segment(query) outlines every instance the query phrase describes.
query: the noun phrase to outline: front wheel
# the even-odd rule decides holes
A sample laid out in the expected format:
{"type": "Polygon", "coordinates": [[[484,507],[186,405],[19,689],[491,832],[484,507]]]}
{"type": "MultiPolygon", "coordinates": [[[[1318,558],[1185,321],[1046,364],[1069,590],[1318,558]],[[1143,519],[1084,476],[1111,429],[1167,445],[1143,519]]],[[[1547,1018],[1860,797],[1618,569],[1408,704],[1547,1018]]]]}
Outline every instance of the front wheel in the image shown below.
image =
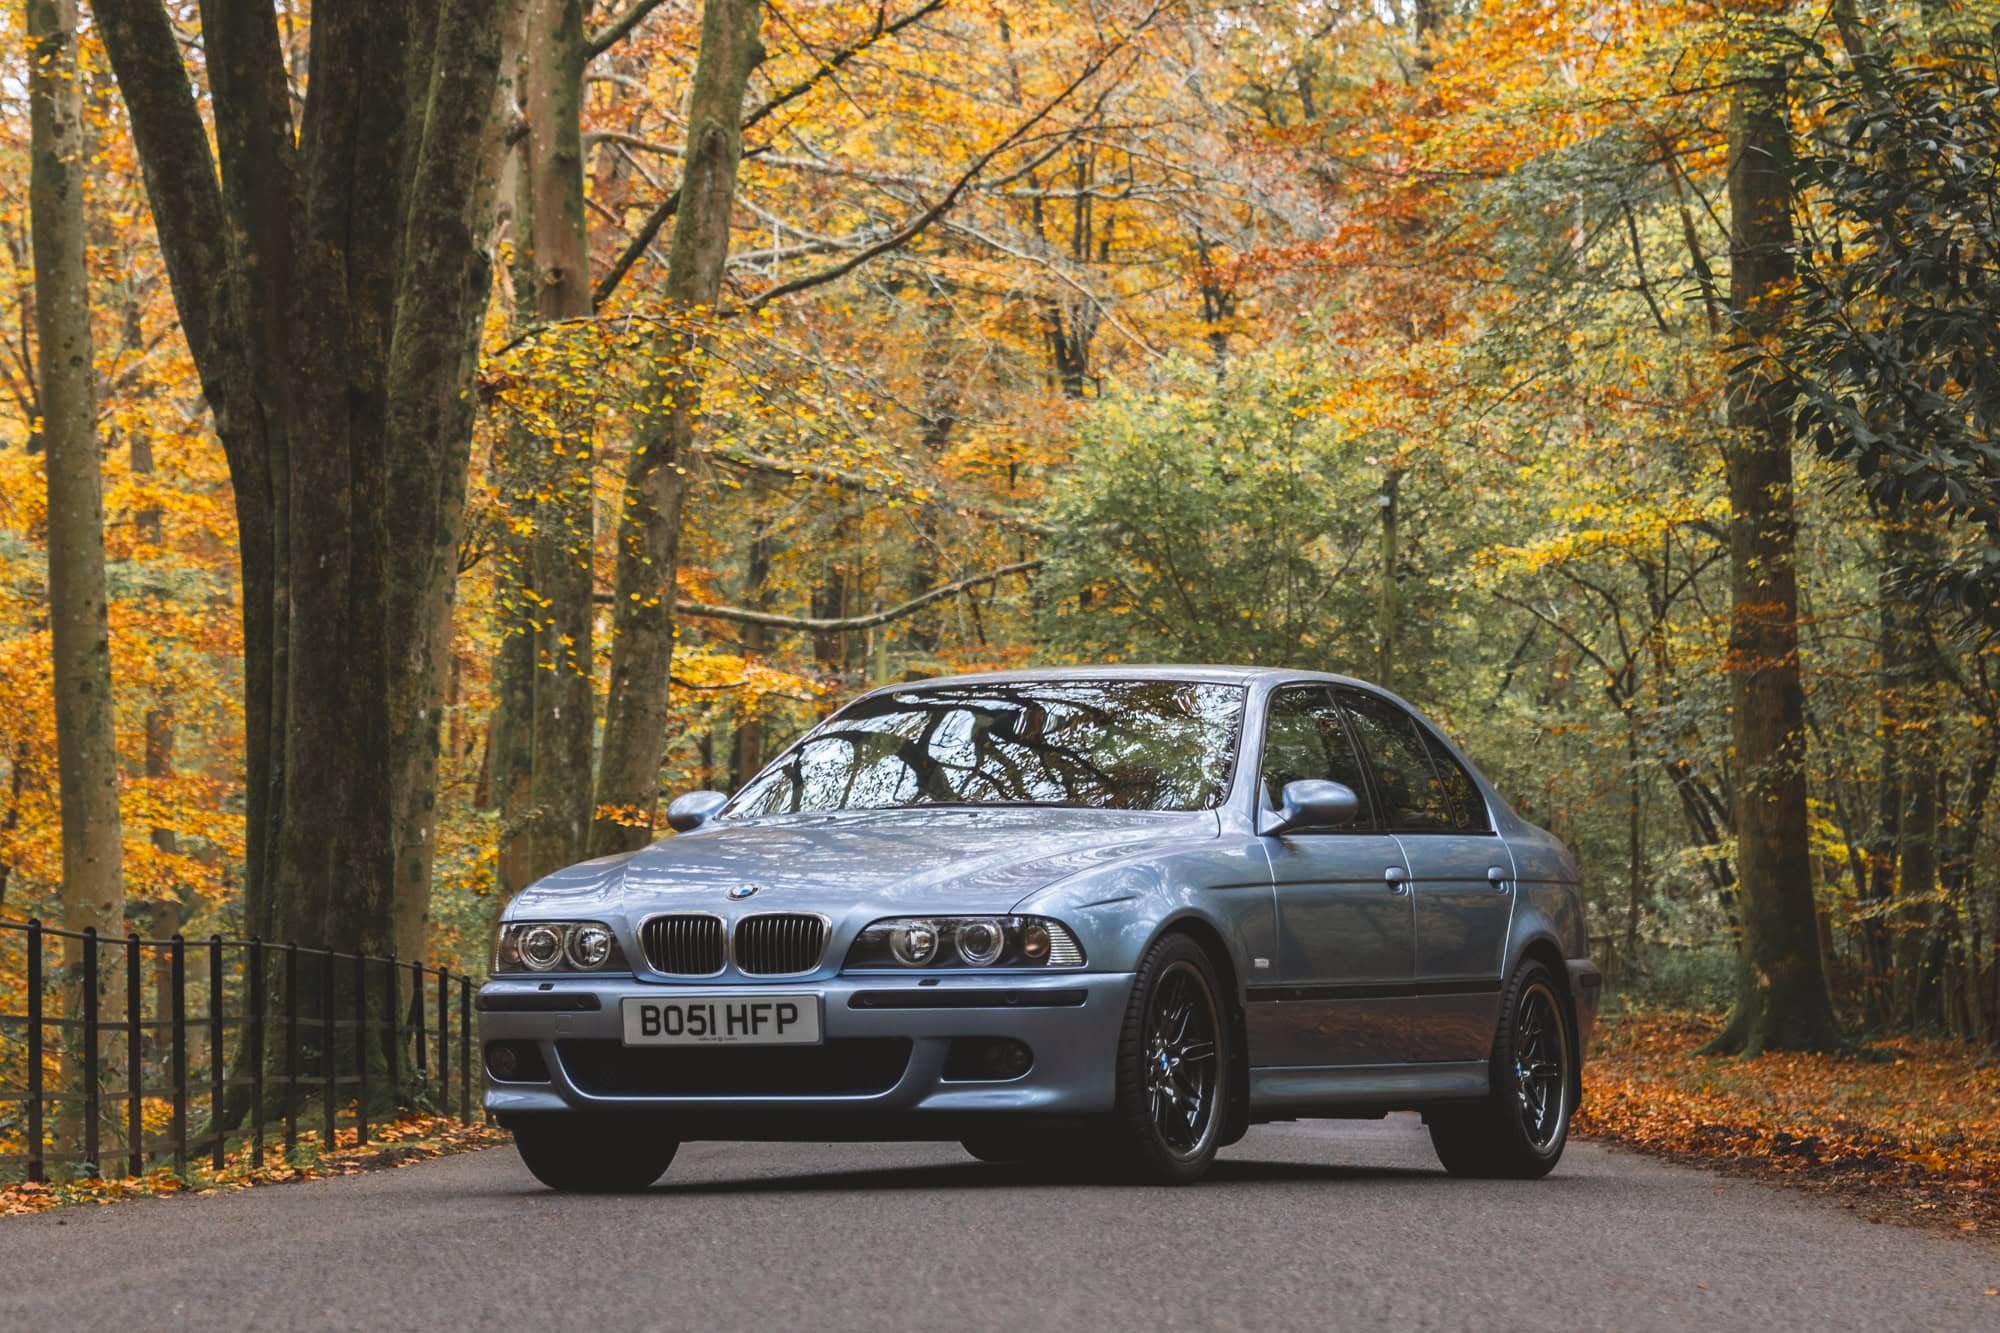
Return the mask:
{"type": "Polygon", "coordinates": [[[658,1125],[641,1119],[612,1118],[571,1114],[549,1114],[522,1118],[513,1128],[514,1144],[524,1164],[539,1182],[559,1192],[596,1193],[631,1193],[647,1189],[665,1173],[678,1150],[678,1141],[665,1135],[658,1125]]]}
{"type": "Polygon", "coordinates": [[[1198,1180],[1213,1163],[1223,1119],[1231,1032],[1213,966],[1203,949],[1188,936],[1170,933],[1154,943],[1138,969],[1121,1034],[1116,1064],[1117,1100],[1111,1127],[1111,1155],[1125,1176],[1148,1183],[1177,1184],[1198,1180]]]}
{"type": "Polygon", "coordinates": [[[1551,1171],[1565,1148],[1575,1083],[1573,1046],[1563,1004],[1548,968],[1532,960],[1517,970],[1504,991],[1500,1022],[1491,1058],[1489,1095],[1480,1101],[1438,1108],[1426,1115],[1435,1152],[1448,1172],[1455,1175],[1488,1178],[1537,1179],[1551,1171]]]}

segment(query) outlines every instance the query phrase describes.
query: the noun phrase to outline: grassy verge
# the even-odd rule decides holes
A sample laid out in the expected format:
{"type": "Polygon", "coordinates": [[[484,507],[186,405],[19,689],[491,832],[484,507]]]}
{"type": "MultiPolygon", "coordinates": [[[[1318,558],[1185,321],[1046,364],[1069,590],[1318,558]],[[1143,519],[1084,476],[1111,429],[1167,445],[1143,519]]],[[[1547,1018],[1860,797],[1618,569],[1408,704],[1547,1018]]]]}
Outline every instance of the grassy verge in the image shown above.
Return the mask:
{"type": "Polygon", "coordinates": [[[185,1176],[164,1167],[142,1177],[0,1185],[0,1216],[38,1212],[53,1208],[175,1194],[205,1195],[267,1184],[334,1177],[403,1166],[452,1153],[490,1146],[509,1140],[504,1132],[477,1122],[467,1127],[451,1117],[411,1114],[370,1128],[369,1143],[360,1146],[352,1129],[339,1131],[331,1151],[324,1149],[316,1133],[301,1132],[294,1152],[288,1160],[281,1142],[267,1139],[263,1167],[253,1169],[248,1141],[232,1146],[219,1173],[205,1160],[191,1164],[185,1176]]]}
{"type": "Polygon", "coordinates": [[[1665,1156],[1828,1193],[1875,1221],[1914,1221],[2000,1238],[2000,1065],[1988,1049],[1971,1044],[1902,1038],[1873,1045],[1870,1060],[1771,1054],[1744,1061],[1692,1054],[1720,1025],[1720,1016],[1656,1010],[1628,1010],[1606,1016],[1593,1043],[1576,1133],[1665,1156]]]}

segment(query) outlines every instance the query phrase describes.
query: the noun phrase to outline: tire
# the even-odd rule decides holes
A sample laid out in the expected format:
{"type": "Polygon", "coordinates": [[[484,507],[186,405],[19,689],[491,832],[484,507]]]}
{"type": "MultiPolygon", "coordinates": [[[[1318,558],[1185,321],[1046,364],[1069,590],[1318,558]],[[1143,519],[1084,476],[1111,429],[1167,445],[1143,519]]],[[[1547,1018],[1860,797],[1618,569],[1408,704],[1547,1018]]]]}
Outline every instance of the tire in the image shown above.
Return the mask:
{"type": "Polygon", "coordinates": [[[1562,994],[1548,968],[1532,959],[1518,968],[1503,991],[1501,1015],[1491,1057],[1489,1095],[1479,1101],[1435,1108],[1426,1115],[1434,1150],[1446,1170],[1455,1176],[1506,1179],[1539,1179],[1553,1169],[1565,1148],[1576,1083],[1575,1045],[1562,994]]]}
{"type": "Polygon", "coordinates": [[[657,1122],[570,1114],[524,1116],[512,1129],[516,1148],[527,1170],[544,1185],[559,1192],[588,1193],[629,1193],[646,1190],[666,1172],[678,1149],[678,1141],[666,1136],[657,1122]]]}
{"type": "Polygon", "coordinates": [[[1121,1030],[1115,1069],[1117,1099],[1107,1131],[1107,1162],[1119,1178],[1151,1184],[1187,1184],[1199,1179],[1211,1167],[1224,1126],[1232,1028],[1213,965],[1204,950],[1188,935],[1167,934],[1154,943],[1139,966],[1121,1030]]]}

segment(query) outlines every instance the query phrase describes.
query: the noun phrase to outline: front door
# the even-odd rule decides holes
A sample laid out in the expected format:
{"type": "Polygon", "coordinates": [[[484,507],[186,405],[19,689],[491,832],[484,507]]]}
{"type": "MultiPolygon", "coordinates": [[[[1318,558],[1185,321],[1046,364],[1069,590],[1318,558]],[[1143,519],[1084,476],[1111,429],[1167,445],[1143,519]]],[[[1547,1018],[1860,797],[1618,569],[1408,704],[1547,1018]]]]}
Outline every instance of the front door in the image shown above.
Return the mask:
{"type": "Polygon", "coordinates": [[[1317,684],[1283,687],[1270,696],[1260,774],[1263,802],[1275,811],[1287,782],[1311,778],[1345,782],[1362,798],[1361,814],[1351,826],[1336,830],[1301,831],[1264,840],[1270,856],[1278,926],[1274,979],[1252,978],[1248,1019],[1251,1062],[1258,1067],[1314,1067],[1400,1063],[1414,1059],[1408,997],[1415,961],[1413,912],[1406,865],[1397,839],[1383,828],[1371,806],[1366,774],[1329,688],[1317,684]]]}
{"type": "Polygon", "coordinates": [[[1496,1030],[1506,942],[1513,908],[1513,866],[1505,844],[1493,831],[1484,798],[1468,773],[1435,736],[1393,702],[1359,690],[1339,692],[1382,797],[1384,821],[1399,841],[1409,868],[1415,922],[1416,1060],[1481,1062],[1489,1058],[1496,1030]]]}

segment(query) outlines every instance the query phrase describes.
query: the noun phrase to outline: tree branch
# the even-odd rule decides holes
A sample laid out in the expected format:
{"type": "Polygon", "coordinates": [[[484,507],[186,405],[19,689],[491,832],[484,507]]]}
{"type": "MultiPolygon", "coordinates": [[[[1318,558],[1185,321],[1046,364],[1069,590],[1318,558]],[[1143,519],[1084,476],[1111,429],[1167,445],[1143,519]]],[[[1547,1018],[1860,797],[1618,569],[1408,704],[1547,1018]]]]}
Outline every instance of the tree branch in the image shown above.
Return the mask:
{"type": "Polygon", "coordinates": [[[730,606],[710,605],[683,599],[677,601],[676,610],[681,615],[780,629],[824,633],[853,632],[875,627],[907,616],[932,603],[1011,576],[1030,572],[1042,567],[1042,560],[1038,558],[1018,562],[941,586],[895,607],[861,616],[838,618],[795,617],[730,606]]]}
{"type": "Polygon", "coordinates": [[[880,40],[898,33],[944,7],[948,0],[926,0],[917,9],[891,22],[884,22],[885,8],[879,11],[874,26],[861,38],[824,59],[812,72],[762,103],[743,120],[742,128],[747,130],[788,103],[802,96],[880,40]]]}
{"type": "Polygon", "coordinates": [[[228,350],[239,343],[227,295],[224,205],[215,160],[171,23],[159,0],[101,0],[93,8],[127,108],[152,207],[155,228],[180,317],[198,371],[213,403],[229,374],[221,362],[238,360],[228,350]]]}
{"type": "Polygon", "coordinates": [[[841,489],[862,493],[895,494],[917,507],[982,519],[1006,527],[1040,536],[1052,535],[1053,527],[1016,513],[956,503],[931,497],[915,495],[866,475],[819,464],[790,462],[783,459],[742,451],[708,447],[699,451],[714,463],[747,471],[812,480],[841,489]]]}
{"type": "MultiPolygon", "coordinates": [[[[927,0],[914,11],[886,24],[878,11],[876,23],[866,35],[828,57],[813,71],[753,109],[740,124],[745,131],[791,101],[796,100],[880,40],[897,33],[944,7],[948,0],[927,0]]],[[[597,283],[593,291],[593,310],[601,308],[679,209],[680,194],[678,189],[660,202],[597,283]]],[[[758,151],[750,148],[744,156],[752,156],[758,151]]]]}
{"type": "MultiPolygon", "coordinates": [[[[751,298],[731,314],[753,314],[777,298],[837,280],[880,255],[901,248],[945,214],[994,159],[1012,147],[1063,104],[1130,42],[1128,37],[1121,37],[1092,60],[1056,95],[984,153],[977,157],[936,203],[889,236],[834,265],[773,286],[751,298]]],[[[1140,28],[1150,24],[1150,15],[1140,28]]]]}
{"type": "Polygon", "coordinates": [[[588,37],[584,44],[584,58],[585,64],[598,57],[629,35],[663,0],[636,0],[633,4],[604,27],[588,37]]]}

